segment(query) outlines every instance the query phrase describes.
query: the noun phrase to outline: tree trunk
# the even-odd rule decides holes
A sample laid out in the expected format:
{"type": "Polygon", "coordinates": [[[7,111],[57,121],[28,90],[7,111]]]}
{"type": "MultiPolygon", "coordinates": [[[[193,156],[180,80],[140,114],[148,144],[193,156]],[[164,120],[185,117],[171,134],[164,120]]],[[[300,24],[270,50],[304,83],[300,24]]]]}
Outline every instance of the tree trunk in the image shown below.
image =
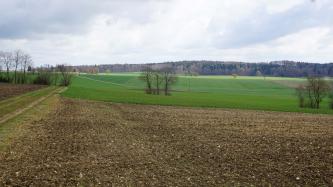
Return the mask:
{"type": "Polygon", "coordinates": [[[167,97],[168,93],[168,81],[166,77],[165,84],[165,94],[167,97]]]}
{"type": "Polygon", "coordinates": [[[14,82],[16,85],[17,81],[17,65],[15,66],[14,77],[14,82]]]}
{"type": "Polygon", "coordinates": [[[23,79],[24,83],[28,82],[26,80],[26,70],[24,66],[24,70],[23,79]]]}
{"type": "Polygon", "coordinates": [[[157,74],[156,79],[156,92],[158,96],[160,93],[159,82],[159,78],[157,74]]]}
{"type": "Polygon", "coordinates": [[[7,66],[7,80],[8,82],[10,78],[9,77],[9,66],[7,66]]]}

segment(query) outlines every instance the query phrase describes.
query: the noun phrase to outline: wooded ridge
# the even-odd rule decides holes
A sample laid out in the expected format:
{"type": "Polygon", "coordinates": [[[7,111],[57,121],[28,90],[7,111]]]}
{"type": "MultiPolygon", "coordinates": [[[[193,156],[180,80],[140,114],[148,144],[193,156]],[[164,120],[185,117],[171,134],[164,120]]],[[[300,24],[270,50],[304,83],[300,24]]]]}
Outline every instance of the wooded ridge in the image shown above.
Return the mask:
{"type": "Polygon", "coordinates": [[[230,75],[234,74],[245,76],[270,76],[293,77],[304,77],[313,75],[320,76],[326,76],[333,77],[333,63],[319,64],[321,63],[313,63],[289,61],[274,61],[266,63],[262,62],[256,63],[235,62],[229,61],[178,61],[176,62],[153,63],[147,64],[107,64],[103,65],[81,66],[73,66],[77,71],[90,73],[94,73],[101,72],[99,73],[114,72],[139,72],[148,65],[155,69],[159,69],[165,67],[171,67],[176,73],[183,74],[212,75],[230,75]]]}

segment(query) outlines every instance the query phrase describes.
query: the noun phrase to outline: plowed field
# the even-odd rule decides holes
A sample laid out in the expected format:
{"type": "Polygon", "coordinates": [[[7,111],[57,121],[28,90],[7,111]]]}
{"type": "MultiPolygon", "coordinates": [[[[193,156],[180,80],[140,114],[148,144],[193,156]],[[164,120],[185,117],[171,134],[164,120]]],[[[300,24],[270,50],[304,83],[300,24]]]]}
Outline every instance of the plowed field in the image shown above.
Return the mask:
{"type": "Polygon", "coordinates": [[[141,105],[116,104],[65,99],[61,99],[52,113],[35,122],[21,127],[24,133],[13,139],[11,144],[0,154],[0,185],[69,186],[81,185],[86,186],[130,186],[215,186],[223,184],[230,185],[264,185],[272,184],[276,186],[288,185],[333,186],[333,115],[322,115],[236,110],[210,109],[196,109],[177,107],[168,107],[141,105]]]}

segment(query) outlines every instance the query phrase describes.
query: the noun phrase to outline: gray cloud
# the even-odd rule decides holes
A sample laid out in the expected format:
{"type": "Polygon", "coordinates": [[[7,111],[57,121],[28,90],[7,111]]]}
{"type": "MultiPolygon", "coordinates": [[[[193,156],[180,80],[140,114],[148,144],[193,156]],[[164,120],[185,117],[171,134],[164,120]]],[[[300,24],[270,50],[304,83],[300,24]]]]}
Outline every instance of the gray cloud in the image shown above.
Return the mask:
{"type": "Polygon", "coordinates": [[[264,9],[258,9],[252,13],[253,15],[234,23],[228,27],[227,31],[224,35],[220,35],[214,31],[214,24],[219,24],[215,22],[212,23],[214,37],[214,43],[217,48],[236,48],[270,41],[286,35],[300,31],[307,28],[333,26],[333,18],[332,3],[327,2],[321,5],[321,8],[317,8],[313,3],[307,2],[294,7],[288,11],[271,14],[264,9]]]}
{"type": "Polygon", "coordinates": [[[90,0],[26,0],[13,0],[9,1],[0,1],[0,38],[18,38],[35,37],[41,34],[74,33],[78,34],[86,32],[89,28],[90,21],[96,16],[100,14],[106,14],[115,15],[116,18],[126,18],[132,20],[134,22],[143,23],[149,21],[147,14],[144,12],[148,12],[147,7],[145,7],[146,0],[141,1],[131,0],[120,1],[120,0],[113,1],[103,0],[94,1],[90,0]]]}
{"type": "Polygon", "coordinates": [[[74,64],[118,63],[149,62],[192,59],[260,61],[282,59],[291,59],[309,61],[333,61],[333,0],[317,0],[314,4],[307,0],[288,0],[270,1],[256,0],[250,1],[238,0],[106,0],[4,0],[0,2],[0,50],[12,50],[20,48],[31,53],[37,64],[68,62],[74,64]]]}

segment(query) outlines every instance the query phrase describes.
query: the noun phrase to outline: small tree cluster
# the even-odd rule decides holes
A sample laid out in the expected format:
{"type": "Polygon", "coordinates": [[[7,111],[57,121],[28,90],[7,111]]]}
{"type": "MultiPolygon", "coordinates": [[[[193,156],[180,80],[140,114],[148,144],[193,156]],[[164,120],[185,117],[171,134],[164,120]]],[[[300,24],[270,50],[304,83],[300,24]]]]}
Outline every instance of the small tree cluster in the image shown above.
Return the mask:
{"type": "Polygon", "coordinates": [[[164,92],[164,95],[171,95],[171,85],[175,83],[177,79],[177,77],[175,73],[172,69],[167,67],[156,70],[155,70],[148,66],[146,66],[142,71],[141,75],[140,75],[139,79],[145,82],[146,86],[144,91],[148,94],[152,94],[159,95],[164,92]]]}
{"type": "Polygon", "coordinates": [[[6,72],[4,78],[3,76],[1,80],[4,82],[22,83],[26,83],[27,81],[27,71],[31,70],[33,63],[31,56],[29,54],[25,53],[21,50],[16,50],[12,52],[10,52],[0,51],[0,66],[4,68],[6,72]],[[14,71],[14,75],[12,76],[11,77],[10,71],[14,71]]]}
{"type": "Polygon", "coordinates": [[[71,71],[71,67],[63,64],[55,66],[49,65],[45,65],[37,68],[33,68],[33,63],[32,58],[29,54],[25,53],[21,50],[16,50],[12,52],[8,52],[0,51],[0,82],[5,82],[19,84],[32,83],[37,84],[50,85],[52,84],[57,85],[59,84],[64,86],[68,86],[71,82],[72,75],[71,71]],[[27,75],[32,73],[32,76],[27,75]]]}
{"type": "Polygon", "coordinates": [[[329,91],[329,86],[327,82],[323,78],[319,77],[312,76],[307,78],[307,83],[304,85],[299,85],[296,89],[296,93],[298,97],[300,107],[307,107],[312,108],[319,109],[320,105],[320,104],[329,91]]]}
{"type": "Polygon", "coordinates": [[[37,75],[34,81],[34,84],[53,85],[69,86],[70,85],[73,74],[72,73],[72,69],[70,66],[63,64],[58,65],[54,66],[50,65],[45,65],[40,67],[36,69],[37,71],[37,75]]]}
{"type": "Polygon", "coordinates": [[[47,65],[46,67],[41,67],[37,68],[37,73],[36,77],[33,82],[35,84],[47,85],[51,85],[52,83],[52,72],[51,67],[50,69],[47,65]]]}
{"type": "Polygon", "coordinates": [[[61,75],[62,79],[61,85],[64,86],[69,86],[71,83],[72,78],[71,67],[69,66],[64,65],[66,64],[60,64],[62,65],[58,65],[57,68],[59,71],[61,75]]]}

